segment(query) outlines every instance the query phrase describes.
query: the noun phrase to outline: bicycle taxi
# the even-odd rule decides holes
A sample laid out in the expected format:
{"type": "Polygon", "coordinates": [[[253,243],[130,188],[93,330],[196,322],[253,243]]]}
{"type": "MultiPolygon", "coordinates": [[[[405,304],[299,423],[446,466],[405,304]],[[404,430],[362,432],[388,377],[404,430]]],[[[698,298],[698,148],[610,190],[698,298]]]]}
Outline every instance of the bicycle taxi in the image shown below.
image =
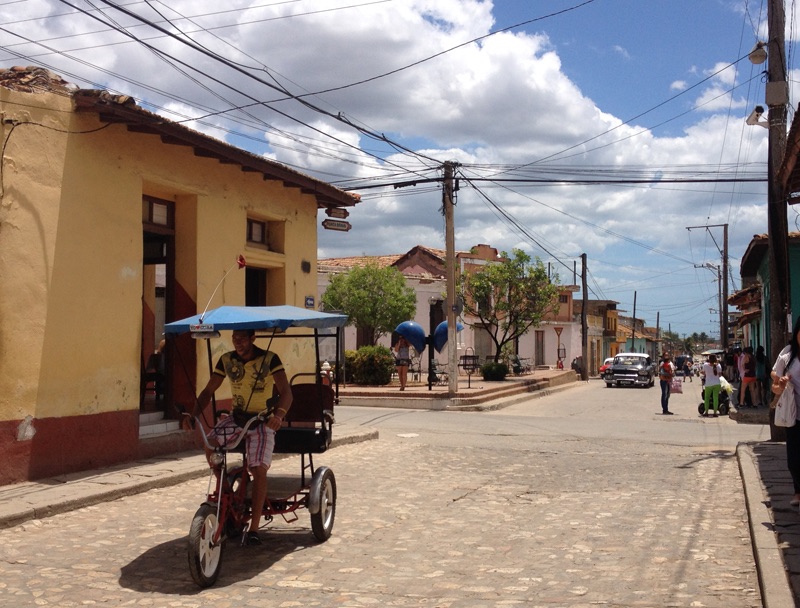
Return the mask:
{"type": "MultiPolygon", "coordinates": [[[[298,520],[297,511],[309,511],[312,534],[322,543],[331,536],[336,510],[336,481],[332,470],[324,466],[314,467],[313,455],[325,452],[331,444],[334,404],[338,402],[338,381],[330,382],[320,369],[320,342],[322,337],[333,337],[335,341],[337,370],[342,328],[348,322],[345,315],[326,313],[290,306],[256,307],[223,306],[203,314],[166,324],[165,334],[191,333],[193,337],[207,341],[209,373],[213,373],[210,339],[218,338],[223,330],[256,330],[256,339],[267,339],[270,345],[275,339],[314,340],[314,371],[290,374],[293,402],[275,439],[274,454],[296,454],[300,456],[299,475],[268,475],[267,494],[261,528],[279,515],[287,524],[298,520]]],[[[250,499],[252,488],[242,433],[238,442],[223,447],[209,441],[207,434],[223,411],[217,411],[216,400],[211,400],[215,419],[210,422],[197,417],[195,423],[211,456],[212,471],[206,498],[197,510],[191,522],[187,547],[189,567],[192,578],[200,587],[209,587],[215,583],[220,573],[226,541],[239,538],[244,539],[251,515],[250,499]]],[[[245,432],[260,419],[255,415],[242,426],[245,432]]]]}

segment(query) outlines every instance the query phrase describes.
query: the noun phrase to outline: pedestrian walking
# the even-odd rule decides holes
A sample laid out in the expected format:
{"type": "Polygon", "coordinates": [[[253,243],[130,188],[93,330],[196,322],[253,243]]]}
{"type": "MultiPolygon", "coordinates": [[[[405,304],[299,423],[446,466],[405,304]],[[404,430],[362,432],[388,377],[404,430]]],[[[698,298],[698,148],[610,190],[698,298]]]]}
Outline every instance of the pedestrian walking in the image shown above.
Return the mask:
{"type": "Polygon", "coordinates": [[[756,369],[756,388],[758,396],[758,401],[759,407],[770,402],[768,395],[769,391],[768,387],[767,360],[764,347],[760,345],[756,349],[755,355],[756,369]]]}
{"type": "Polygon", "coordinates": [[[746,398],[749,393],[750,399],[749,407],[756,407],[759,402],[757,392],[756,361],[752,346],[749,346],[745,348],[740,356],[741,365],[740,388],[738,394],[738,402],[737,407],[748,407],[746,398]]]}
{"type": "MultiPolygon", "coordinates": [[[[790,342],[780,353],[772,369],[771,376],[773,383],[773,391],[779,396],[791,381],[796,396],[800,390],[800,361],[797,360],[800,353],[800,316],[795,323],[790,342]]],[[[786,452],[787,466],[793,482],[794,495],[790,502],[792,506],[800,506],[800,425],[796,424],[790,427],[785,427],[786,435],[786,452]]]]}
{"type": "Polygon", "coordinates": [[[669,409],[669,399],[672,380],[675,375],[675,367],[671,360],[671,356],[665,353],[659,366],[659,376],[661,391],[661,399],[662,415],[670,415],[674,414],[669,409]]]}
{"type": "Polygon", "coordinates": [[[401,335],[393,348],[395,355],[395,363],[400,385],[400,391],[404,391],[407,384],[407,378],[409,366],[411,362],[410,351],[410,343],[401,335]]]}
{"type": "Polygon", "coordinates": [[[725,352],[724,359],[724,367],[723,374],[727,381],[732,384],[736,381],[735,366],[735,356],[733,348],[729,348],[727,352],[725,352]]]}
{"type": "Polygon", "coordinates": [[[703,417],[708,417],[709,409],[713,402],[713,417],[718,417],[719,401],[721,385],[722,369],[720,364],[718,363],[715,355],[711,354],[708,358],[708,362],[704,363],[702,373],[704,386],[703,390],[704,404],[704,408],[703,417]]]}

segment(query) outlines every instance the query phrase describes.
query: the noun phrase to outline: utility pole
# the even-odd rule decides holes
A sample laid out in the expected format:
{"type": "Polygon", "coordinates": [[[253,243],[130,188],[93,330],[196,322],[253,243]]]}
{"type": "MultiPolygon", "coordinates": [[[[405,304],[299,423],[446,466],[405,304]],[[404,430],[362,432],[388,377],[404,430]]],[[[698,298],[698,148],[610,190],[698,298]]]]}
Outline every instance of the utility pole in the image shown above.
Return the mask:
{"type": "Polygon", "coordinates": [[[633,307],[632,330],[632,338],[631,352],[636,352],[635,347],[636,320],[636,305],[637,293],[635,290],[634,294],[633,307]]]}
{"type": "Polygon", "coordinates": [[[721,300],[720,304],[721,316],[721,330],[724,331],[724,336],[721,336],[723,350],[727,350],[728,346],[729,330],[728,299],[729,271],[728,240],[728,223],[723,224],[723,244],[722,267],[722,275],[723,279],[721,287],[721,300]]]}
{"type": "Polygon", "coordinates": [[[727,314],[727,303],[723,307],[723,300],[727,302],[727,289],[723,289],[723,282],[722,277],[725,273],[721,273],[719,265],[714,265],[710,263],[706,263],[704,264],[695,264],[694,268],[706,268],[715,272],[718,283],[718,308],[719,316],[720,338],[720,345],[723,350],[727,350],[727,341],[723,341],[722,337],[726,330],[727,324],[724,322],[723,311],[727,314]]]}
{"type": "Polygon", "coordinates": [[[788,90],[786,79],[784,34],[785,30],[784,0],[770,0],[768,4],[768,81],[766,87],[766,103],[769,107],[768,200],[768,225],[769,245],[768,252],[770,292],[769,297],[770,361],[775,361],[780,351],[787,341],[789,305],[788,240],[787,205],[783,184],[776,178],[785,155],[788,90]]]}
{"type": "MultiPolygon", "coordinates": [[[[723,246],[720,252],[718,244],[717,246],[722,258],[722,276],[720,280],[720,305],[719,309],[720,319],[720,347],[723,351],[727,351],[729,346],[728,335],[728,295],[729,273],[728,236],[728,223],[721,224],[687,227],[687,230],[698,229],[723,228],[723,246]]],[[[713,269],[711,266],[704,265],[702,266],[713,269]]]]}
{"type": "Polygon", "coordinates": [[[582,268],[581,276],[582,280],[582,308],[581,315],[582,337],[582,359],[583,363],[581,371],[581,379],[588,382],[588,320],[587,316],[588,312],[587,273],[587,253],[581,254],[582,268]]]}
{"type": "Polygon", "coordinates": [[[454,197],[455,185],[454,174],[457,163],[453,161],[444,162],[443,201],[443,210],[445,221],[446,259],[446,313],[448,336],[448,384],[449,394],[451,398],[457,395],[458,389],[458,359],[456,315],[456,266],[454,224],[454,197]]]}
{"type": "MultiPolygon", "coordinates": [[[[656,325],[656,344],[660,343],[660,311],[657,312],[656,325]]],[[[656,356],[658,356],[658,353],[655,353],[656,356]]],[[[663,353],[663,346],[661,349],[663,353]]]]}

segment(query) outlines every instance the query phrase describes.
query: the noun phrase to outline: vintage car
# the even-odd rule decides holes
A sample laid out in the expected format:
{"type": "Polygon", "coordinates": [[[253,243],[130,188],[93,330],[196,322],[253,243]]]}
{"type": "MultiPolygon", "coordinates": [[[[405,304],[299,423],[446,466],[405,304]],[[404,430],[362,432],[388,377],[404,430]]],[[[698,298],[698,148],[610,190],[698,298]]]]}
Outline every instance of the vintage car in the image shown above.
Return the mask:
{"type": "Polygon", "coordinates": [[[600,366],[599,370],[599,374],[600,376],[604,376],[606,372],[611,366],[613,362],[614,358],[610,357],[605,359],[603,365],[600,366]]]}
{"type": "Polygon", "coordinates": [[[620,353],[615,356],[612,364],[606,371],[603,377],[607,387],[620,386],[630,386],[653,387],[655,380],[655,367],[649,355],[642,353],[620,353]]]}

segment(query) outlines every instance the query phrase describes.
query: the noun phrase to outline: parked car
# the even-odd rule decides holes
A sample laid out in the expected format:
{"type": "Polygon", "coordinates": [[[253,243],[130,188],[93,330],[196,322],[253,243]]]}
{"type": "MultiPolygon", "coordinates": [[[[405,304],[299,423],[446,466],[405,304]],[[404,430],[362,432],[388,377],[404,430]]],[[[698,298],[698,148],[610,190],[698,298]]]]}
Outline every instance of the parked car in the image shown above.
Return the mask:
{"type": "Polygon", "coordinates": [[[614,358],[610,357],[605,359],[603,364],[600,366],[599,370],[599,374],[601,377],[605,375],[606,372],[610,367],[613,362],[614,358]]]}
{"type": "Polygon", "coordinates": [[[642,353],[620,353],[615,356],[610,368],[606,372],[603,377],[607,387],[618,386],[640,386],[648,388],[654,386],[656,369],[650,357],[642,353]]]}

